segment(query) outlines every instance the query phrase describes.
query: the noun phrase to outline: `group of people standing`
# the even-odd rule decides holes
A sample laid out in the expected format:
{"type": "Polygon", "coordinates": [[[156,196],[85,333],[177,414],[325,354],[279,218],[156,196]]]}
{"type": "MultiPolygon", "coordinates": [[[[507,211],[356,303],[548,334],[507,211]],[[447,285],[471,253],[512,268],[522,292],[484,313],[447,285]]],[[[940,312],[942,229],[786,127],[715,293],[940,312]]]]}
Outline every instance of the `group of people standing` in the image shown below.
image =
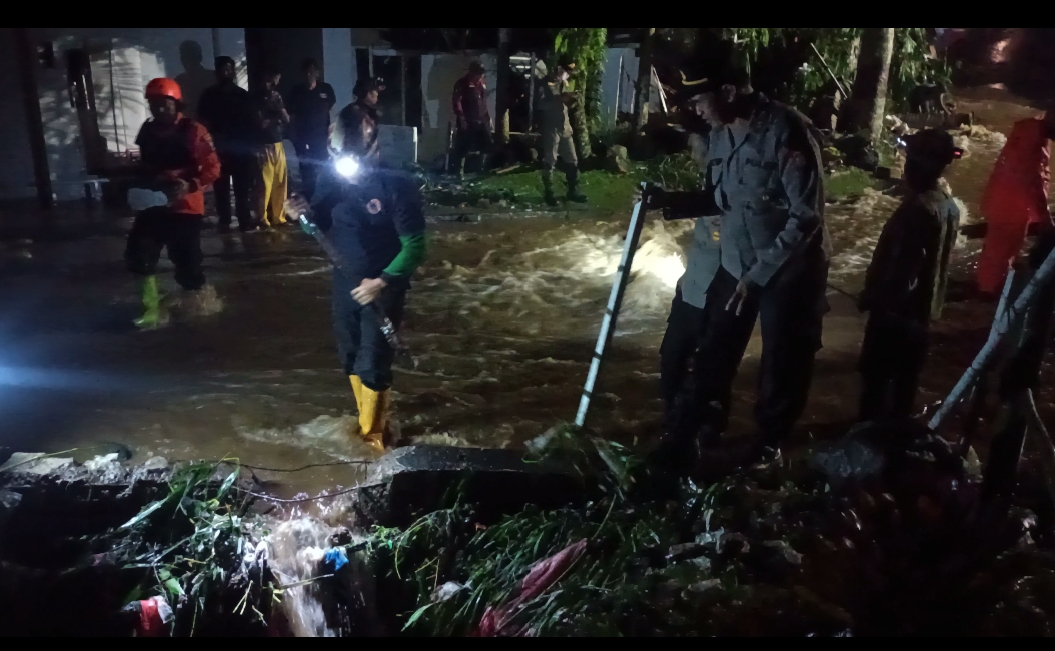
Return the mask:
{"type": "MultiPolygon", "coordinates": [[[[571,55],[562,55],[554,68],[537,86],[535,102],[541,139],[543,198],[551,206],[558,203],[553,184],[553,173],[559,161],[562,165],[567,179],[567,200],[580,203],[586,202],[587,198],[579,188],[579,168],[568,107],[575,95],[568,90],[570,77],[578,69],[571,55]]],[[[487,157],[492,152],[494,124],[489,113],[486,96],[485,69],[479,62],[472,62],[469,67],[467,74],[455,83],[452,94],[452,108],[457,126],[452,144],[451,171],[461,176],[466,156],[471,152],[478,152],[483,160],[482,167],[486,168],[487,157]]]]}
{"type": "Polygon", "coordinates": [[[221,160],[222,174],[214,185],[220,232],[229,232],[232,223],[231,204],[232,191],[239,229],[244,232],[265,228],[276,228],[286,223],[284,205],[288,195],[288,170],[283,141],[287,138],[293,142],[300,165],[301,179],[305,191],[310,192],[314,186],[318,167],[327,160],[326,141],[331,111],[336,101],[332,87],[320,79],[320,66],[309,58],[302,63],[303,81],[292,89],[286,103],[277,89],[282,75],[275,69],[265,70],[260,91],[253,95],[239,86],[235,79],[235,62],[229,57],[217,57],[215,69],[218,83],[204,91],[196,111],[197,118],[211,133],[221,160]]]}
{"type": "MultiPolygon", "coordinates": [[[[708,79],[684,79],[683,94],[698,118],[696,155],[704,176],[701,189],[682,192],[651,190],[641,198],[647,208],[662,211],[665,219],[696,218],[685,274],[679,281],[661,348],[661,391],[666,403],[665,437],[656,451],[656,460],[682,473],[691,472],[703,451],[714,446],[727,425],[732,384],[757,321],[761,321],[762,347],[755,412],[757,434],[749,461],[773,456],[790,434],[807,402],[816,352],[820,350],[831,246],[824,220],[823,169],[818,139],[811,123],[798,112],[753,90],[746,70],[730,65],[708,79]]],[[[954,201],[940,183],[942,172],[959,154],[947,132],[928,130],[907,138],[906,196],[884,230],[871,263],[858,308],[870,314],[859,366],[864,382],[859,415],[870,420],[910,415],[926,350],[929,320],[940,311],[949,257],[960,217],[954,201]]]]}
{"type": "Polygon", "coordinates": [[[287,207],[295,217],[311,215],[316,228],[322,231],[342,257],[342,264],[335,264],[333,308],[335,339],[343,368],[350,381],[358,412],[357,432],[369,446],[382,450],[389,437],[389,400],[394,352],[380,329],[384,318],[398,327],[410,278],[425,256],[424,204],[418,186],[406,175],[380,166],[377,138],[379,81],[361,78],[354,90],[357,100],[342,110],[331,130],[328,113],[334,103],[332,88],[318,81],[318,66],[309,60],[304,66],[306,82],[291,93],[288,112],[277,90],[279,73],[267,73],[262,92],[255,98],[234,83],[234,61],[220,59],[216,68],[220,83],[204,92],[198,110],[202,123],[184,115],[183,94],[175,79],[152,79],[145,91],[151,114],[137,137],[141,158],[137,190],[145,190],[155,203],[138,211],[127,241],[125,257],[128,269],[142,278],[143,315],[136,322],[141,328],[156,328],[164,319],[156,276],[159,257],[166,247],[185,301],[219,305],[202,269],[201,230],[204,217],[204,191],[210,184],[216,186],[221,227],[230,225],[229,190],[234,189],[239,227],[245,231],[254,227],[246,191],[255,180],[257,216],[272,228],[286,222],[287,207]],[[285,151],[282,143],[288,125],[308,184],[302,195],[287,200],[285,151]],[[331,165],[331,155],[338,161],[350,161],[350,166],[331,165]]]}
{"type": "MultiPolygon", "coordinates": [[[[398,328],[410,279],[426,253],[422,193],[408,176],[380,164],[377,140],[379,80],[363,79],[355,86],[356,101],[340,111],[331,129],[332,88],[318,80],[318,66],[305,61],[305,83],[290,94],[288,112],[278,91],[279,73],[267,74],[262,92],[255,98],[234,83],[234,61],[220,57],[216,70],[220,83],[205,92],[198,108],[201,124],[184,116],[180,86],[172,79],[153,79],[145,90],[152,117],[139,132],[144,185],[164,194],[167,203],[138,212],[125,253],[129,269],[143,277],[144,326],[158,325],[156,266],[166,246],[180,284],[190,295],[207,296],[200,243],[205,187],[215,185],[222,226],[231,224],[227,193],[233,189],[240,228],[254,227],[248,193],[256,174],[255,208],[260,219],[273,227],[285,222],[286,207],[310,216],[350,264],[335,271],[333,310],[338,350],[359,409],[359,431],[370,445],[382,449],[388,439],[388,409],[394,354],[380,330],[385,314],[398,328]],[[286,203],[284,135],[291,126],[308,196],[286,203]]],[[[731,387],[757,321],[761,321],[762,349],[755,412],[757,432],[752,461],[777,453],[805,409],[822,332],[831,246],[824,220],[824,176],[817,132],[801,113],[754,90],[746,70],[729,65],[706,79],[683,79],[683,98],[697,117],[694,152],[703,172],[701,188],[685,191],[648,190],[639,200],[668,219],[696,219],[685,273],[678,283],[660,353],[662,395],[666,402],[665,435],[655,458],[679,472],[691,472],[702,451],[715,445],[728,423],[731,387]]],[[[858,414],[863,421],[910,417],[927,351],[930,323],[941,311],[961,214],[941,175],[961,153],[946,131],[923,130],[905,138],[904,198],[881,232],[857,306],[869,314],[858,367],[864,381],[858,414]]],[[[992,226],[979,268],[979,287],[988,294],[998,287],[1031,223],[1051,225],[1047,207],[1048,139],[1055,134],[1055,113],[1018,123],[998,161],[982,205],[992,226]]],[[[543,87],[544,177],[548,192],[558,154],[568,163],[569,199],[577,176],[564,87],[574,63],[564,58],[543,87]]],[[[475,66],[456,92],[466,124],[478,129],[483,101],[473,81],[483,70],[475,66]]]]}

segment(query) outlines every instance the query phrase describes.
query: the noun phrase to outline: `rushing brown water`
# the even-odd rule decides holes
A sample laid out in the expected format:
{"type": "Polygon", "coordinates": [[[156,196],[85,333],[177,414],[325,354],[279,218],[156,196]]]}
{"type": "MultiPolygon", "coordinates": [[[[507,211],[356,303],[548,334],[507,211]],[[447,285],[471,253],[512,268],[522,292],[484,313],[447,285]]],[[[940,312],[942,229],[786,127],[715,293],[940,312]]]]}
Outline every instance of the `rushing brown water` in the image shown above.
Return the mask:
{"type": "MultiPolygon", "coordinates": [[[[125,326],[134,311],[135,286],[120,264],[127,218],[94,238],[9,246],[4,253],[0,358],[0,445],[22,450],[60,451],[114,441],[130,446],[139,460],[158,455],[171,459],[237,457],[247,464],[278,468],[376,458],[347,434],[355,407],[348,384],[337,366],[330,321],[330,268],[312,241],[299,233],[205,236],[206,272],[226,302],[226,311],[205,321],[139,334],[125,326]]],[[[410,296],[404,334],[418,367],[396,369],[396,413],[403,440],[514,447],[574,414],[621,249],[627,215],[606,218],[528,219],[433,224],[430,255],[410,296]]],[[[591,419],[594,428],[627,442],[656,435],[659,418],[657,353],[690,225],[649,223],[591,419]]],[[[804,428],[850,418],[856,409],[857,379],[854,367],[864,322],[849,299],[834,290],[804,428]]],[[[897,200],[871,193],[856,203],[830,206],[828,216],[836,250],[831,279],[838,288],[856,293],[878,233],[897,200]]],[[[984,338],[992,308],[954,303],[936,330],[936,349],[924,380],[923,399],[931,403],[948,390],[984,338]]],[[[985,134],[968,140],[969,156],[955,164],[947,178],[975,220],[979,195],[1003,140],[985,134]]],[[[283,483],[279,493],[312,492],[353,482],[362,475],[358,467],[337,465],[290,474],[257,473],[283,483]]],[[[761,345],[756,333],[736,384],[733,430],[750,433],[755,369],[761,345]]],[[[995,132],[1032,111],[1009,101],[981,98],[960,102],[995,132]]],[[[958,257],[957,276],[967,278],[978,247],[968,243],[958,257]]],[[[172,285],[167,266],[163,282],[172,285]]]]}

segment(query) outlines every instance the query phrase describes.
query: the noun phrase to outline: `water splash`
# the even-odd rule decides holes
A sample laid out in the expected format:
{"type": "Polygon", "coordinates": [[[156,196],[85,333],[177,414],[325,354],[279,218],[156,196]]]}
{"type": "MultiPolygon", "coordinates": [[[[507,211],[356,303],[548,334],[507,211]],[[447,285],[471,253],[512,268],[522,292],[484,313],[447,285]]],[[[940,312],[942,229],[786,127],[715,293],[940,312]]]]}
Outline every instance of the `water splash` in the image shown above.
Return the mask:
{"type": "MultiPolygon", "coordinates": [[[[279,523],[269,537],[271,567],[285,586],[316,578],[320,561],[335,529],[313,518],[301,517],[279,523]]],[[[284,613],[294,634],[298,637],[335,637],[337,632],[328,627],[323,606],[319,598],[317,585],[312,582],[285,589],[281,602],[284,613]]]]}

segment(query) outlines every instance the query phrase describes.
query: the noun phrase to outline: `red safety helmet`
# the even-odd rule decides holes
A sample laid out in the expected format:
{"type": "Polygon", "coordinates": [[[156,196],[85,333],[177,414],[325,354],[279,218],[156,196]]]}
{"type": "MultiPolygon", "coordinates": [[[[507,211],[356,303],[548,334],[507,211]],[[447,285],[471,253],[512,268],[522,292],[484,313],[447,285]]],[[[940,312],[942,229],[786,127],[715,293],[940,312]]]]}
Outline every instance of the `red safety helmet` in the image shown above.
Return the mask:
{"type": "Polygon", "coordinates": [[[182,101],[182,93],[179,85],[175,80],[168,78],[157,78],[150,81],[146,86],[145,95],[146,99],[159,98],[171,98],[177,101],[182,101]]]}

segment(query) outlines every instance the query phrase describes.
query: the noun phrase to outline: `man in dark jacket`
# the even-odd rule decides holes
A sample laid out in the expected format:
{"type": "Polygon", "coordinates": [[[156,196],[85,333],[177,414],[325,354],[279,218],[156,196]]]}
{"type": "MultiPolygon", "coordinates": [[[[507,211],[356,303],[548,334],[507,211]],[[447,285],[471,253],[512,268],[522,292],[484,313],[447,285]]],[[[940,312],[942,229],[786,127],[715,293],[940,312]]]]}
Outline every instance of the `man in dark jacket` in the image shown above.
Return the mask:
{"type": "Polygon", "coordinates": [[[254,154],[255,146],[253,140],[253,110],[248,91],[235,84],[235,62],[231,57],[222,56],[215,59],[215,70],[218,83],[205,90],[198,105],[198,118],[212,136],[221,162],[221,174],[214,184],[217,214],[219,219],[218,231],[229,232],[231,222],[231,192],[233,188],[236,215],[240,230],[246,232],[256,228],[250,213],[250,193],[252,186],[254,154]]]}
{"type": "Polygon", "coordinates": [[[313,193],[319,168],[328,163],[327,140],[330,123],[330,112],[336,101],[333,88],[328,84],[320,80],[321,69],[315,59],[306,59],[301,66],[305,79],[303,83],[296,86],[290,91],[288,104],[291,121],[291,139],[296,150],[301,176],[303,192],[309,196],[313,193]]]}
{"type": "Polygon", "coordinates": [[[492,144],[493,125],[488,109],[484,77],[485,69],[480,63],[475,61],[469,65],[468,73],[454,84],[452,96],[452,107],[457,123],[452,161],[454,173],[461,175],[465,156],[471,152],[478,152],[481,157],[481,170],[486,169],[486,159],[492,144]]]}
{"type": "Polygon", "coordinates": [[[884,227],[867,271],[865,287],[859,298],[859,308],[869,313],[859,365],[863,383],[859,414],[861,421],[911,417],[928,346],[930,320],[940,316],[948,274],[950,255],[957,235],[960,213],[956,202],[940,181],[943,170],[963,152],[955,147],[951,136],[943,131],[929,129],[906,137],[905,181],[909,191],[884,227]]]}
{"type": "Polygon", "coordinates": [[[380,167],[376,142],[376,126],[368,110],[357,102],[342,110],[335,121],[329,144],[335,164],[320,177],[317,190],[309,203],[301,198],[291,202],[291,207],[300,214],[312,213],[312,219],[338,250],[348,267],[343,272],[335,270],[333,281],[333,318],[338,351],[345,374],[349,377],[358,408],[360,436],[374,449],[382,450],[390,442],[389,413],[394,352],[382,333],[377,311],[369,305],[376,300],[397,329],[401,321],[411,277],[424,258],[426,252],[424,202],[417,185],[409,175],[380,167]]]}

